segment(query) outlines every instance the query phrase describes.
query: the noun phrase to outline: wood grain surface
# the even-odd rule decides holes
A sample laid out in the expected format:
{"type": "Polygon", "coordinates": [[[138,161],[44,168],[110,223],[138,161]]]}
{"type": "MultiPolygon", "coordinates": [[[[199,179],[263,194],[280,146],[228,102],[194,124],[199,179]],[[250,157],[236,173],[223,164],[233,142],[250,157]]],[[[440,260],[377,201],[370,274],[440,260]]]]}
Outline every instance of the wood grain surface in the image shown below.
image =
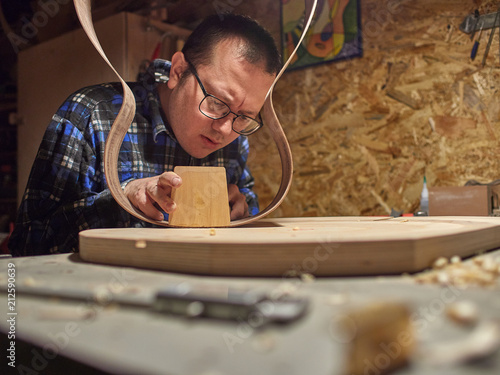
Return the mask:
{"type": "Polygon", "coordinates": [[[157,228],[93,229],[80,232],[80,255],[85,261],[109,264],[197,274],[248,276],[283,276],[292,271],[322,276],[395,274],[420,271],[430,266],[435,259],[441,256],[448,257],[456,255],[463,257],[500,247],[500,219],[492,217],[422,217],[400,218],[368,217],[318,217],[314,218],[296,218],[266,219],[240,228],[157,228]]]}
{"type": "Polygon", "coordinates": [[[230,223],[230,210],[228,200],[228,190],[226,182],[226,171],[224,167],[206,167],[184,166],[177,166],[174,170],[183,180],[182,185],[178,188],[173,188],[172,193],[172,199],[176,202],[177,206],[176,210],[169,215],[169,221],[172,226],[177,227],[228,227],[230,223]]]}

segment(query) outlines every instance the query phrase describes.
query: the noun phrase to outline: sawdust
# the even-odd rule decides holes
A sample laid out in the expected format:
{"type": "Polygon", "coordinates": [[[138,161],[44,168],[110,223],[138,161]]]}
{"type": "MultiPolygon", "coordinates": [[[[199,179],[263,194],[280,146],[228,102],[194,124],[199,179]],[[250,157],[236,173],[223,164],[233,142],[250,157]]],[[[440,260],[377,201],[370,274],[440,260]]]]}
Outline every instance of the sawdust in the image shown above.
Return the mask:
{"type": "Polygon", "coordinates": [[[135,243],[135,248],[143,249],[147,247],[147,242],[144,240],[137,240],[135,243]]]}
{"type": "Polygon", "coordinates": [[[488,287],[495,287],[500,279],[500,257],[495,258],[489,257],[480,258],[475,258],[464,263],[455,255],[449,263],[447,258],[439,257],[433,264],[433,268],[426,272],[416,275],[415,281],[419,283],[431,284],[452,285],[464,288],[473,286],[488,287]]]}
{"type": "Polygon", "coordinates": [[[461,325],[468,326],[474,325],[478,322],[479,318],[479,310],[478,306],[474,302],[467,300],[463,300],[452,303],[446,309],[446,316],[453,321],[461,325]]]}

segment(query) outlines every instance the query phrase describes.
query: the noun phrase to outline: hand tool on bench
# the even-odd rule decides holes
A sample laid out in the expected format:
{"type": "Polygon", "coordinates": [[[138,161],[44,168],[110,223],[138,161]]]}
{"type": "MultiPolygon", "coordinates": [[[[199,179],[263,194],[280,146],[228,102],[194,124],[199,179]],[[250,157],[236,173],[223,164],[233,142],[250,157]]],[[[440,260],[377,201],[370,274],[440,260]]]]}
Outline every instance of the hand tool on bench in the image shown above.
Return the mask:
{"type": "MultiPolygon", "coordinates": [[[[252,326],[256,327],[271,323],[290,323],[302,317],[306,314],[309,304],[308,298],[283,296],[272,298],[262,291],[242,290],[224,287],[220,287],[218,291],[213,291],[218,288],[208,289],[202,285],[198,286],[183,282],[158,290],[150,295],[139,297],[122,293],[113,293],[107,289],[102,290],[97,287],[92,290],[69,288],[52,288],[44,286],[17,286],[16,295],[28,295],[36,297],[57,298],[70,301],[77,301],[104,305],[113,304],[123,307],[145,309],[155,313],[193,318],[205,318],[232,321],[247,321],[252,320],[252,326]]],[[[6,291],[8,286],[0,286],[0,291],[6,291]]]]}

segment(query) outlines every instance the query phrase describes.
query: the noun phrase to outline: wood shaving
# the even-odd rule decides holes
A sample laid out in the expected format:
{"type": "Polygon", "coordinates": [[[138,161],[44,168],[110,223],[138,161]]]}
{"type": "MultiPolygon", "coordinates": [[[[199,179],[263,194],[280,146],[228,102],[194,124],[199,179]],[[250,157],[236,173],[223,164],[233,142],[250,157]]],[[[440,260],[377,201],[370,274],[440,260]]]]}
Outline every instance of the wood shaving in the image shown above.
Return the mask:
{"type": "Polygon", "coordinates": [[[297,277],[300,275],[298,271],[294,269],[290,270],[289,270],[284,273],[284,277],[290,278],[297,277]]]}
{"type": "Polygon", "coordinates": [[[300,277],[302,281],[307,283],[311,283],[315,281],[315,276],[311,274],[307,273],[302,273],[300,276],[300,277]]]}
{"type": "Polygon", "coordinates": [[[23,284],[27,286],[37,286],[38,284],[35,279],[31,277],[27,277],[24,281],[23,284]]]}
{"type": "Polygon", "coordinates": [[[140,248],[142,249],[147,247],[147,242],[144,240],[137,240],[135,243],[135,248],[140,248]]]}
{"type": "Polygon", "coordinates": [[[448,306],[446,310],[446,314],[448,318],[457,323],[464,325],[472,325],[477,322],[479,317],[479,313],[478,306],[472,301],[465,300],[461,301],[455,302],[448,306]]]}
{"type": "Polygon", "coordinates": [[[432,267],[432,268],[437,269],[441,269],[448,265],[448,259],[444,257],[439,257],[433,262],[432,267]]]}
{"type": "Polygon", "coordinates": [[[495,354],[500,347],[500,324],[495,321],[485,321],[479,325],[464,339],[429,345],[425,348],[421,349],[419,356],[426,364],[434,367],[441,366],[454,367],[473,360],[477,360],[487,358],[495,354]]]}
{"type": "Polygon", "coordinates": [[[112,293],[105,287],[97,287],[95,291],[94,292],[94,300],[99,304],[104,305],[109,303],[112,299],[112,293]]]}
{"type": "Polygon", "coordinates": [[[365,374],[370,373],[387,374],[406,365],[415,348],[415,335],[410,316],[411,312],[405,304],[383,301],[356,308],[338,319],[336,324],[342,334],[335,338],[347,346],[345,359],[346,367],[343,373],[348,374],[365,374]],[[367,363],[376,363],[381,356],[388,353],[381,348],[387,348],[393,346],[398,348],[398,355],[392,355],[389,360],[384,361],[384,366],[374,367],[373,371],[367,367],[367,363]]]}
{"type": "Polygon", "coordinates": [[[314,282],[315,278],[315,276],[314,275],[309,273],[303,272],[299,270],[291,269],[293,270],[288,270],[284,275],[284,277],[291,278],[300,278],[301,280],[302,281],[307,283],[314,282]]]}
{"type": "Polygon", "coordinates": [[[471,261],[464,262],[460,261],[454,256],[451,263],[445,258],[438,258],[433,265],[433,269],[415,276],[415,281],[419,283],[431,283],[445,285],[453,285],[461,287],[476,286],[488,287],[497,285],[497,282],[500,278],[500,258],[476,258],[471,261]]]}

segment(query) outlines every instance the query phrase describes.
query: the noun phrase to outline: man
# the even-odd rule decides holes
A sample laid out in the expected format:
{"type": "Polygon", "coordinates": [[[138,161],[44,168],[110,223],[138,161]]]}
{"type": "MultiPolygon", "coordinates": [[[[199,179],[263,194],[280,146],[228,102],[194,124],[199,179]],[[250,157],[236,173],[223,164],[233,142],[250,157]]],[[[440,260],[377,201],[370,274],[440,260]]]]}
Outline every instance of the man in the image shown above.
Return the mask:
{"type": "MultiPolygon", "coordinates": [[[[175,203],[170,197],[172,188],[182,185],[181,178],[172,171],[175,166],[182,165],[224,166],[226,169],[231,220],[258,213],[257,197],[252,190],[254,183],[246,164],[248,153],[248,141],[246,137],[259,129],[262,124],[259,114],[267,93],[281,65],[279,54],[271,36],[253,20],[243,16],[226,14],[222,17],[210,16],[197,27],[188,39],[182,51],[175,54],[170,62],[156,59],[141,82],[130,84],[136,98],[137,109],[134,120],[123,142],[119,157],[119,174],[125,194],[134,206],[153,219],[160,220],[175,210],[175,203]]],[[[103,84],[82,89],[70,96],[57,111],[48,127],[32,169],[9,246],[13,256],[43,254],[78,251],[78,232],[85,229],[104,227],[141,227],[150,225],[128,214],[114,201],[107,187],[103,170],[104,142],[122,103],[120,84],[103,84]]]]}

